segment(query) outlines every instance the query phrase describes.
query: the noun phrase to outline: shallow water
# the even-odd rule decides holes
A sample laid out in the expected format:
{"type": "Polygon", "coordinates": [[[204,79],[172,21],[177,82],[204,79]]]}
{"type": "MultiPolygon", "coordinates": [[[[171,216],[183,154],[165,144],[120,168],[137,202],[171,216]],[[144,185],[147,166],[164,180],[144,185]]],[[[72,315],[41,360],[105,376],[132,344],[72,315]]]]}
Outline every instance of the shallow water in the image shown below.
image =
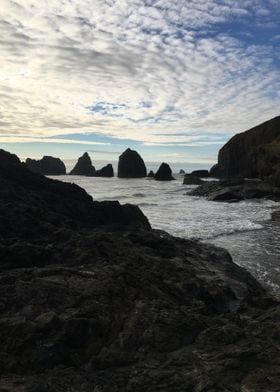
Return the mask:
{"type": "Polygon", "coordinates": [[[212,243],[228,249],[236,263],[246,268],[260,281],[275,292],[280,289],[280,224],[268,221],[273,208],[280,208],[280,204],[266,200],[252,200],[235,203],[224,203],[210,202],[203,198],[189,196],[185,193],[194,187],[192,186],[182,185],[182,177],[178,176],[176,180],[171,182],[159,182],[149,179],[129,179],[68,176],[59,176],[60,180],[76,183],[82,187],[97,200],[118,200],[122,203],[132,203],[138,205],[147,216],[153,228],[162,229],[174,235],[189,238],[195,238],[212,243]]]}

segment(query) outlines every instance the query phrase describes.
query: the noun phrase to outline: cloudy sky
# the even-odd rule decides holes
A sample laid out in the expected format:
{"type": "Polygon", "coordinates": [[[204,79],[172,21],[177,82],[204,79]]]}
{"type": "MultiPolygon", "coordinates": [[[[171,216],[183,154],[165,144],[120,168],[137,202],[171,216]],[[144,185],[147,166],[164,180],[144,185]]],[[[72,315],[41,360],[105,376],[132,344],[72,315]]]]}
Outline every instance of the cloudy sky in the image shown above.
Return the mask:
{"type": "Polygon", "coordinates": [[[280,114],[280,0],[47,0],[0,0],[0,146],[24,157],[29,156],[37,157],[48,154],[69,158],[75,157],[87,150],[97,159],[113,159],[127,146],[136,148],[147,160],[159,161],[164,160],[210,163],[215,161],[218,149],[234,134],[280,114]]]}

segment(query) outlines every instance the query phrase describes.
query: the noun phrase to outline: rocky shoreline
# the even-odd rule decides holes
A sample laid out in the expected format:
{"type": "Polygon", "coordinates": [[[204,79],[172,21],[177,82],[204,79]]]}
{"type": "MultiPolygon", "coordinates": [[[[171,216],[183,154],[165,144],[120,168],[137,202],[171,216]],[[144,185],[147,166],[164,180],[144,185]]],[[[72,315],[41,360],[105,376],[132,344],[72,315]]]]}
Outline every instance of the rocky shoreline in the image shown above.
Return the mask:
{"type": "Polygon", "coordinates": [[[214,246],[171,236],[164,232],[151,229],[148,220],[137,207],[116,202],[96,202],[80,188],[72,184],[61,183],[30,172],[16,157],[2,150],[0,154],[0,228],[1,280],[0,355],[0,391],[44,392],[77,391],[81,392],[156,391],[189,391],[200,392],[237,391],[248,392],[279,391],[279,355],[280,315],[279,302],[264,289],[248,272],[234,264],[228,252],[214,246]]]}

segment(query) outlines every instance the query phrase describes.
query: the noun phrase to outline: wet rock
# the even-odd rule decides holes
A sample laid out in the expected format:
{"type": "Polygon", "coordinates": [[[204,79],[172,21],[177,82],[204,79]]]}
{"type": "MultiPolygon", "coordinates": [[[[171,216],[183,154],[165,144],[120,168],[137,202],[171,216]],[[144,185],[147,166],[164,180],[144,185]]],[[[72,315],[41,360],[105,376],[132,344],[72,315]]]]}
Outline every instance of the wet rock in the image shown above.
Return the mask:
{"type": "Polygon", "coordinates": [[[200,185],[204,183],[204,181],[200,179],[201,178],[195,176],[191,174],[185,174],[183,182],[184,185],[200,185]]]}
{"type": "Polygon", "coordinates": [[[157,172],[155,174],[154,179],[158,181],[169,181],[174,180],[173,176],[172,175],[172,171],[170,167],[167,163],[162,163],[159,168],[157,172]]]}
{"type": "Polygon", "coordinates": [[[118,165],[118,177],[123,178],[137,178],[146,177],[147,175],[147,170],[144,162],[140,155],[135,151],[129,148],[126,150],[120,155],[118,165]]]}
{"type": "Polygon", "coordinates": [[[75,166],[69,174],[71,175],[88,176],[94,176],[96,172],[96,171],[87,152],[85,152],[78,160],[75,166]]]}
{"type": "Polygon", "coordinates": [[[206,197],[210,200],[215,201],[238,201],[247,199],[262,198],[268,198],[274,200],[280,200],[280,189],[258,179],[254,180],[236,178],[234,179],[230,179],[218,181],[208,181],[203,184],[195,189],[189,192],[190,195],[195,196],[202,196],[206,197]]]}
{"type": "Polygon", "coordinates": [[[43,175],[65,175],[66,173],[66,168],[64,164],[59,158],[55,158],[50,156],[45,156],[40,160],[36,160],[28,158],[26,160],[25,164],[28,169],[33,172],[42,174],[43,175]]]}
{"type": "Polygon", "coordinates": [[[101,169],[96,171],[95,174],[96,177],[113,177],[114,175],[113,167],[112,164],[108,164],[102,168],[101,169]]]}

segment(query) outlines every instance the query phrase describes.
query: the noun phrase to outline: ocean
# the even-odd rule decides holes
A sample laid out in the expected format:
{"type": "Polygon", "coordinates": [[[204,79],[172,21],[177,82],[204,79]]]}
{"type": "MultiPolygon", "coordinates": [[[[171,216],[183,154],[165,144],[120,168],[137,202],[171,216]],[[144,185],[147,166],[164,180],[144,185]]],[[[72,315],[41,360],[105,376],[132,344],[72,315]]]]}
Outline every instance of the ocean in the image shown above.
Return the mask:
{"type": "Polygon", "coordinates": [[[227,249],[236,263],[249,271],[265,286],[274,292],[280,291],[280,223],[270,221],[270,215],[274,208],[280,208],[280,203],[268,200],[250,200],[237,203],[227,203],[211,202],[203,198],[190,196],[186,194],[194,186],[182,185],[183,177],[176,174],[176,180],[168,182],[159,182],[149,178],[137,179],[128,179],[88,177],[68,176],[52,177],[63,181],[76,183],[83,188],[96,200],[118,200],[122,203],[130,203],[138,205],[148,218],[153,228],[164,230],[173,235],[187,238],[198,239],[227,249]]]}

